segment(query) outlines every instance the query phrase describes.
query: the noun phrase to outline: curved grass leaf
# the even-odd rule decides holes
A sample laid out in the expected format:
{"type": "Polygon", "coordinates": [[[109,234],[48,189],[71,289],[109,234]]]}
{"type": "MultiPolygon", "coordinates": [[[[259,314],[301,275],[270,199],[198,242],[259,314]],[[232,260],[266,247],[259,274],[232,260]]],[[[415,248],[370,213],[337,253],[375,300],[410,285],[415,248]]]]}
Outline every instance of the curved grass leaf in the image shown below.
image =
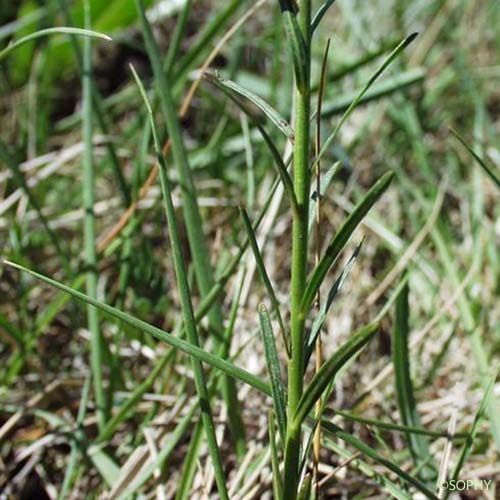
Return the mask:
{"type": "Polygon", "coordinates": [[[387,68],[402,52],[405,48],[409,46],[419,33],[413,33],[403,40],[398,45],[389,55],[382,64],[370,78],[366,84],[361,90],[351,103],[342,116],[333,131],[324,143],[314,162],[313,167],[318,163],[335,139],[340,129],[352,112],[356,107],[373,84],[378,78],[387,68]]]}
{"type": "Polygon", "coordinates": [[[20,265],[9,261],[4,261],[4,263],[20,270],[28,273],[39,280],[63,291],[71,295],[78,300],[91,305],[132,327],[149,334],[156,338],[189,355],[224,372],[228,375],[245,383],[267,395],[272,396],[271,390],[268,384],[264,382],[258,377],[243,369],[190,343],[172,335],[131,315],[109,305],[94,299],[57,281],[43,275],[20,265]]]}
{"type": "Polygon", "coordinates": [[[363,239],[357,246],[345,266],[340,275],[335,282],[329,292],[326,300],[321,305],[321,307],[314,321],[307,339],[306,346],[306,350],[305,367],[307,365],[314,348],[316,340],[325,321],[329,310],[333,302],[349,273],[360,251],[363,241],[363,239]]]}
{"type": "Polygon", "coordinates": [[[276,347],[275,340],[268,311],[262,303],[259,307],[259,316],[267,367],[270,379],[273,403],[277,418],[279,432],[280,432],[281,441],[284,442],[286,434],[286,398],[282,380],[278,354],[276,347]]]}
{"type": "Polygon", "coordinates": [[[324,16],[328,10],[333,4],[336,0],[326,0],[317,11],[314,16],[311,23],[311,30],[312,34],[316,30],[324,16]]]}
{"type": "Polygon", "coordinates": [[[272,155],[280,177],[291,204],[294,211],[297,211],[297,201],[292,180],[288,172],[285,164],[276,146],[263,127],[258,123],[253,115],[244,103],[243,103],[231,92],[224,86],[219,84],[217,79],[210,75],[206,75],[208,81],[213,83],[227,96],[249,117],[257,128],[272,155]]]}
{"type": "Polygon", "coordinates": [[[24,44],[41,37],[57,34],[69,34],[101,39],[108,41],[113,40],[107,35],[91,30],[72,27],[55,27],[51,28],[48,28],[37,31],[12,42],[0,52],[0,61],[9,55],[13,51],[24,44]]]}
{"type": "Polygon", "coordinates": [[[365,455],[386,468],[398,476],[403,481],[413,486],[422,493],[429,499],[434,500],[438,500],[438,498],[430,489],[417,479],[400,468],[395,464],[381,455],[376,451],[365,443],[337,425],[324,419],[322,422],[322,427],[326,432],[330,433],[333,437],[338,438],[350,445],[365,455]]]}
{"type": "Polygon", "coordinates": [[[231,80],[221,77],[217,71],[213,73],[207,73],[205,76],[212,82],[220,88],[223,87],[233,92],[246,98],[261,110],[292,143],[294,139],[294,131],[290,124],[270,105],[260,97],[231,80]]]}
{"type": "MultiPolygon", "coordinates": [[[[182,251],[182,245],[177,223],[166,166],[158,136],[151,107],[144,88],[135,70],[134,77],[137,83],[149,114],[159,166],[161,185],[173,257],[175,271],[185,330],[190,343],[199,347],[199,340],[195,316],[191,298],[191,294],[182,251]]],[[[201,420],[211,457],[217,486],[219,494],[222,499],[229,499],[224,472],[216,436],[208,390],[202,364],[198,359],[192,359],[193,372],[201,410],[201,420]]]]}
{"type": "MultiPolygon", "coordinates": [[[[396,392],[402,423],[406,426],[417,428],[421,427],[420,419],[417,410],[410,370],[409,341],[409,304],[408,300],[409,288],[407,280],[396,300],[396,318],[394,332],[392,353],[395,375],[396,392]]],[[[426,437],[420,434],[407,433],[407,443],[416,467],[419,471],[419,477],[426,483],[435,481],[437,473],[433,465],[426,437]]]]}
{"type": "MultiPolygon", "coordinates": [[[[455,481],[459,479],[460,473],[466,461],[469,456],[476,437],[477,437],[479,426],[483,419],[491,393],[500,369],[500,365],[497,366],[487,386],[479,408],[476,414],[469,433],[469,437],[462,447],[453,473],[451,479],[455,480],[455,481]]],[[[451,489],[446,491],[445,498],[447,499],[451,493],[451,489]]]]}
{"type": "Polygon", "coordinates": [[[326,251],[324,256],[316,267],[308,281],[302,301],[302,310],[304,314],[307,314],[313,300],[327,273],[357,227],[369,211],[386,190],[389,186],[394,176],[393,172],[389,171],[380,178],[372,187],[368,192],[363,199],[345,221],[333,239],[326,251]]]}
{"type": "Polygon", "coordinates": [[[251,223],[246,211],[243,207],[239,207],[240,213],[243,220],[244,224],[257,265],[260,274],[270,298],[272,305],[277,317],[284,343],[286,347],[288,356],[290,355],[290,351],[289,342],[286,336],[286,332],[283,320],[280,311],[279,303],[276,296],[265,267],[251,223]]]}
{"type": "Polygon", "coordinates": [[[339,370],[371,340],[380,328],[377,322],[364,327],[358,331],[336,351],[334,355],[324,364],[314,377],[305,391],[299,402],[296,413],[293,417],[294,426],[299,426],[305,419],[325,389],[335,376],[339,370]]]}
{"type": "Polygon", "coordinates": [[[496,174],[493,171],[479,155],[471,148],[459,134],[455,129],[451,128],[450,130],[452,133],[460,142],[467,150],[476,161],[482,168],[494,183],[500,191],[500,177],[496,174]]]}

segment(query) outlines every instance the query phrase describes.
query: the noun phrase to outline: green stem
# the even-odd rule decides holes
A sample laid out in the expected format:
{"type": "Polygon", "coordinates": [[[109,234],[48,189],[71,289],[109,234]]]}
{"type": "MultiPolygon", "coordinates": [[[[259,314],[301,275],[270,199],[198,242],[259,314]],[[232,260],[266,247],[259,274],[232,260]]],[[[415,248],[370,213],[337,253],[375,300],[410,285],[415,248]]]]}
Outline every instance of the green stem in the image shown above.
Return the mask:
{"type": "Polygon", "coordinates": [[[304,345],[304,329],[305,317],[301,309],[302,297],[305,289],[307,272],[308,226],[310,179],[309,158],[310,136],[310,83],[309,79],[310,63],[310,36],[311,4],[310,0],[302,0],[299,5],[298,22],[305,41],[306,51],[306,85],[302,91],[296,88],[295,93],[296,104],[295,123],[295,144],[293,156],[294,182],[294,189],[297,201],[298,208],[293,217],[291,288],[291,337],[292,353],[288,368],[288,423],[285,447],[284,492],[284,498],[293,500],[297,497],[298,489],[300,446],[300,426],[295,426],[292,422],[303,391],[304,345]]]}

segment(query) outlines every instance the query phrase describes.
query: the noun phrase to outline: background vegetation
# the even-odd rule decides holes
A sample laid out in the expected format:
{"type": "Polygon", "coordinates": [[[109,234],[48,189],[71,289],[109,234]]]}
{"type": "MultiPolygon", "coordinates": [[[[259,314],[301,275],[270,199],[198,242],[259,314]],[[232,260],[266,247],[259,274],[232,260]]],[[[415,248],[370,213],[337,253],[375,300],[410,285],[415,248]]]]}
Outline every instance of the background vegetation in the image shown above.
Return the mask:
{"type": "Polygon", "coordinates": [[[444,478],[493,480],[486,492],[468,490],[466,498],[496,498],[496,483],[500,478],[500,387],[496,377],[500,338],[499,109],[500,3],[495,0],[312,1],[314,35],[304,54],[294,32],[295,5],[284,1],[102,1],[23,0],[0,5],[0,48],[40,30],[61,26],[96,30],[92,38],[77,31],[48,33],[0,53],[0,246],[3,258],[69,286],[69,291],[6,264],[0,267],[0,487],[5,498],[271,498],[319,495],[324,498],[445,498],[450,492],[439,488],[444,478]],[[290,382],[290,328],[309,365],[299,377],[306,391],[290,382]],[[302,222],[311,240],[292,263],[292,229],[302,222]],[[296,178],[300,143],[312,172],[307,185],[296,178]],[[72,289],[117,309],[97,309],[70,298],[72,289]],[[307,81],[310,67],[309,110],[301,100],[301,74],[307,81]],[[305,319],[296,314],[305,291],[312,307],[305,319]],[[314,425],[323,400],[321,442],[314,440],[314,425]],[[318,169],[322,193],[319,225],[316,221],[318,169]],[[290,430],[300,413],[298,448],[290,430]],[[315,360],[323,358],[326,368],[315,377],[315,360]],[[285,170],[295,149],[293,180],[285,170]],[[321,351],[314,347],[314,333],[321,331],[321,351]],[[321,287],[319,309],[316,299],[315,278],[321,287]]]}

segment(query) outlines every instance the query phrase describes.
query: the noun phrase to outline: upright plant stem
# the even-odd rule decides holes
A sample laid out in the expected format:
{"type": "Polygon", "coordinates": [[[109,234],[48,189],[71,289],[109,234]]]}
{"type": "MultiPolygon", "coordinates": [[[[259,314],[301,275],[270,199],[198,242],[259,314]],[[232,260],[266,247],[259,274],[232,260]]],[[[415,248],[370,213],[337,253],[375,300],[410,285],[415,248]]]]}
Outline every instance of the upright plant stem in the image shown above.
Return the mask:
{"type": "MultiPolygon", "coordinates": [[[[84,218],[84,243],[85,261],[87,269],[86,276],[86,289],[89,296],[95,299],[97,295],[96,249],[95,244],[96,239],[94,217],[94,190],[95,184],[92,151],[92,137],[93,133],[92,114],[92,78],[91,74],[92,68],[91,58],[92,54],[91,40],[88,36],[84,41],[83,70],[82,82],[83,90],[83,113],[82,130],[84,143],[83,166],[83,196],[84,218]]],[[[88,328],[91,334],[91,365],[97,411],[97,416],[99,428],[103,428],[106,422],[106,406],[102,372],[103,360],[103,341],[100,330],[98,313],[97,309],[87,305],[87,318],[88,328]]],[[[85,26],[90,30],[90,6],[88,0],[84,2],[85,14],[85,26]]]]}
{"type": "Polygon", "coordinates": [[[291,285],[291,335],[292,353],[288,368],[288,419],[287,434],[285,446],[285,467],[284,498],[293,500],[297,497],[298,483],[298,470],[300,451],[300,427],[293,424],[295,412],[303,391],[304,349],[304,329],[305,317],[301,309],[301,304],[306,282],[308,241],[308,222],[310,179],[309,158],[310,134],[310,83],[309,79],[310,61],[310,35],[311,5],[310,0],[302,0],[299,4],[298,23],[305,42],[306,52],[305,62],[306,66],[306,81],[303,89],[296,88],[295,93],[296,106],[295,117],[295,144],[293,156],[294,182],[294,189],[297,201],[298,209],[293,217],[292,254],[291,285]]]}

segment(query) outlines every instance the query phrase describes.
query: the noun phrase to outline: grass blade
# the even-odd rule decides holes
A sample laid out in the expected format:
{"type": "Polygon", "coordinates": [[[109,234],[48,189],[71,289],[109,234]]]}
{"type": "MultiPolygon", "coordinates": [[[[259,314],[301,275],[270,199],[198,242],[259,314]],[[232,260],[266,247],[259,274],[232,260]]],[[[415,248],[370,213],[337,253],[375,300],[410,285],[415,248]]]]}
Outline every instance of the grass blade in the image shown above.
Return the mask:
{"type": "Polygon", "coordinates": [[[243,103],[232,93],[224,86],[218,84],[218,80],[213,78],[211,75],[207,75],[208,80],[218,86],[219,89],[226,95],[249,117],[257,128],[270,152],[273,158],[282,182],[291,204],[295,212],[297,209],[297,201],[292,180],[288,172],[285,164],[277,148],[263,127],[258,123],[253,115],[244,103],[243,103]]]}
{"type": "Polygon", "coordinates": [[[326,0],[320,7],[315,14],[311,23],[311,30],[312,34],[316,30],[324,16],[328,10],[333,4],[336,0],[326,0]]]}
{"type": "Polygon", "coordinates": [[[372,187],[360,203],[356,207],[343,224],[333,239],[320,262],[313,272],[307,283],[306,289],[303,296],[302,303],[302,310],[305,315],[308,312],[313,300],[327,273],[357,227],[369,211],[382,195],[388,188],[394,176],[393,172],[389,171],[380,178],[372,187]]]}
{"type": "Polygon", "coordinates": [[[76,28],[72,27],[54,27],[40,30],[10,43],[7,47],[0,51],[0,61],[8,56],[13,51],[24,44],[41,37],[57,34],[68,34],[77,35],[89,38],[93,38],[102,39],[108,41],[112,40],[108,35],[87,29],[76,28]]]}
{"type": "MultiPolygon", "coordinates": [[[[146,16],[142,0],[135,0],[150,62],[152,66],[155,82],[155,86],[159,96],[161,109],[168,131],[174,161],[181,188],[182,207],[190,250],[194,266],[196,279],[202,298],[206,297],[211,291],[214,285],[213,271],[210,259],[210,251],[202,229],[202,222],[197,199],[197,195],[180,126],[172,93],[172,86],[168,75],[163,70],[159,49],[153,36],[152,30],[146,16]]],[[[223,331],[223,318],[220,304],[217,299],[208,313],[210,325],[217,332],[223,331]]],[[[234,428],[242,428],[242,421],[231,422],[230,429],[233,435],[235,434],[234,428]]],[[[239,407],[238,400],[225,400],[227,406],[239,407]]],[[[225,395],[235,393],[234,387],[223,391],[225,395]]],[[[231,385],[233,381],[227,379],[222,381],[222,385],[231,385]]],[[[218,337],[213,336],[216,350],[218,346],[218,337]]],[[[239,413],[235,412],[233,416],[239,413]]]]}
{"type": "Polygon", "coordinates": [[[346,264],[340,275],[335,282],[328,294],[326,301],[323,302],[314,321],[307,339],[306,348],[307,349],[305,361],[305,367],[307,365],[313,350],[317,338],[320,332],[333,301],[340,290],[352,267],[360,251],[363,241],[363,239],[358,245],[346,264]]]}
{"type": "MultiPolygon", "coordinates": [[[[182,311],[185,330],[190,343],[199,347],[199,341],[195,316],[191,300],[191,294],[182,253],[182,245],[176,219],[166,167],[165,161],[162,154],[161,146],[154,121],[152,110],[145,91],[139,78],[134,71],[134,75],[149,113],[157,157],[160,167],[160,174],[161,186],[163,195],[176,276],[182,311]]],[[[219,494],[222,499],[229,499],[227,489],[224,472],[216,437],[209,396],[202,365],[199,360],[193,359],[192,362],[196,388],[198,395],[201,412],[201,418],[204,431],[213,464],[215,477],[219,494]]]]}
{"type": "Polygon", "coordinates": [[[307,89],[309,76],[307,57],[307,45],[297,19],[297,15],[292,0],[280,0],[280,7],[284,26],[289,47],[293,62],[297,88],[302,94],[307,89]]]}
{"type": "Polygon", "coordinates": [[[373,323],[357,331],[348,341],[343,344],[329,360],[325,363],[314,377],[305,391],[298,405],[297,410],[293,418],[293,422],[295,426],[300,426],[305,419],[324,390],[343,366],[374,337],[379,328],[378,323],[373,323]]]}
{"type": "MultiPolygon", "coordinates": [[[[406,426],[417,428],[421,427],[420,418],[418,414],[410,372],[409,333],[409,303],[408,299],[409,291],[407,280],[396,300],[396,317],[394,330],[392,355],[395,373],[395,381],[398,404],[402,422],[406,426]]],[[[416,467],[419,471],[419,477],[423,482],[428,483],[435,481],[437,474],[433,466],[428,444],[426,437],[420,434],[408,433],[407,438],[408,446],[416,467]]]]}
{"type": "Polygon", "coordinates": [[[132,327],[149,334],[158,339],[198,360],[208,364],[241,381],[251,386],[265,394],[271,396],[271,390],[268,384],[264,382],[258,377],[245,370],[238,367],[233,364],[210,353],[161,329],[147,323],[131,315],[109,305],[92,298],[59,282],[13,262],[4,261],[4,263],[20,270],[28,273],[37,279],[49,285],[65,292],[82,302],[89,304],[132,327]]]}
{"type": "MultiPolygon", "coordinates": [[[[470,454],[475,438],[477,437],[479,426],[483,419],[491,393],[500,369],[500,365],[498,365],[487,386],[482,400],[471,427],[468,438],[461,449],[454,471],[450,479],[457,481],[461,471],[470,454]]],[[[451,490],[446,491],[445,498],[449,497],[451,490]]]]}
{"type": "Polygon", "coordinates": [[[270,378],[273,402],[277,418],[279,433],[283,443],[286,435],[286,398],[282,380],[278,354],[276,347],[275,340],[269,315],[267,310],[262,303],[259,307],[259,316],[268,373],[270,378]]]}
{"type": "MultiPolygon", "coordinates": [[[[96,239],[94,206],[95,202],[95,175],[93,155],[93,115],[92,96],[93,92],[92,73],[92,53],[91,38],[87,37],[84,41],[82,83],[83,88],[82,131],[84,146],[83,165],[83,186],[84,240],[85,263],[87,267],[86,278],[86,293],[93,298],[97,298],[97,264],[96,239]]],[[[104,391],[103,370],[105,355],[104,341],[100,327],[98,312],[95,308],[87,306],[87,322],[90,333],[91,363],[92,377],[96,402],[98,422],[100,431],[104,428],[108,415],[108,402],[104,391]]],[[[90,4],[88,0],[84,1],[85,18],[85,24],[88,29],[91,22],[90,4]]]]}
{"type": "Polygon", "coordinates": [[[457,131],[452,128],[450,130],[452,133],[467,150],[476,161],[486,173],[490,178],[500,191],[500,177],[496,174],[493,171],[479,155],[472,149],[458,133],[457,131]]]}
{"type": "Polygon", "coordinates": [[[252,92],[239,85],[233,81],[224,78],[217,72],[213,73],[208,73],[204,76],[219,88],[224,88],[230,91],[244,97],[260,109],[279,130],[292,142],[294,141],[294,131],[290,124],[270,105],[263,99],[252,92]]]}
{"type": "Polygon", "coordinates": [[[383,466],[398,476],[402,481],[414,486],[417,490],[421,492],[429,499],[434,500],[438,500],[438,497],[426,486],[418,480],[400,468],[395,464],[382,456],[372,448],[356,437],[330,421],[322,420],[322,428],[336,438],[339,438],[379,464],[383,466]]]}
{"type": "Polygon", "coordinates": [[[250,220],[246,211],[243,207],[240,207],[240,214],[243,220],[245,228],[257,265],[260,274],[270,298],[274,310],[278,319],[281,333],[288,355],[290,355],[289,341],[286,336],[286,332],[283,320],[280,311],[279,303],[276,296],[268,275],[266,270],[250,220]]]}
{"type": "Polygon", "coordinates": [[[400,43],[389,55],[387,58],[377,70],[370,78],[365,86],[361,90],[346,110],[333,131],[324,143],[315,161],[313,166],[318,162],[334,141],[340,129],[352,112],[356,107],[373,84],[387,68],[412,42],[419,33],[413,33],[402,41],[400,43]]]}

